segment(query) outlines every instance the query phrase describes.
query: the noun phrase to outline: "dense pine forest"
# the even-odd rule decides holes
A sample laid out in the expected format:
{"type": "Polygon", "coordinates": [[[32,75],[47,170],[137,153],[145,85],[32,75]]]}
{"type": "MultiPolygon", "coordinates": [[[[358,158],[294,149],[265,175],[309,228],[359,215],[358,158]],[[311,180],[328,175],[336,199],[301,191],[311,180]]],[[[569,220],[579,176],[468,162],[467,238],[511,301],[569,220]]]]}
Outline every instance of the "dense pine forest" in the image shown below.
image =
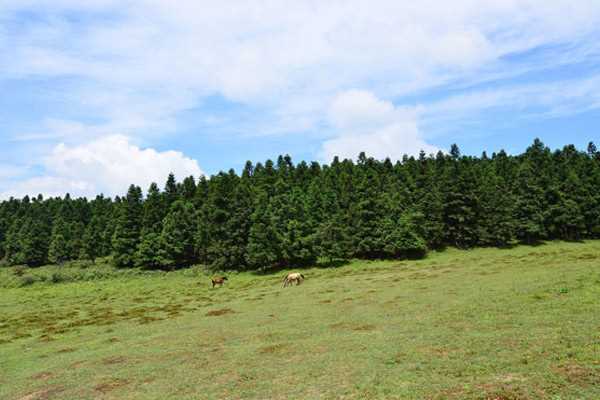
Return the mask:
{"type": "Polygon", "coordinates": [[[552,151],[536,139],[522,155],[509,155],[503,151],[478,157],[462,156],[456,144],[446,153],[408,157],[395,163],[389,160],[379,161],[361,154],[356,161],[334,159],[330,165],[302,162],[295,165],[287,155],[255,165],[248,161],[240,176],[232,170],[209,177],[187,177],[179,182],[170,174],[163,189],[153,183],[144,194],[140,187],[132,185],[125,196],[112,199],[100,195],[93,199],[27,197],[3,201],[0,205],[0,256],[4,265],[24,264],[34,266],[78,259],[89,260],[110,256],[117,267],[170,268],[200,263],[218,269],[250,270],[314,264],[319,259],[326,262],[351,258],[420,258],[429,250],[446,247],[507,246],[517,243],[533,244],[552,239],[575,240],[600,237],[600,154],[592,142],[584,152],[569,144],[561,150],[552,151]]]}

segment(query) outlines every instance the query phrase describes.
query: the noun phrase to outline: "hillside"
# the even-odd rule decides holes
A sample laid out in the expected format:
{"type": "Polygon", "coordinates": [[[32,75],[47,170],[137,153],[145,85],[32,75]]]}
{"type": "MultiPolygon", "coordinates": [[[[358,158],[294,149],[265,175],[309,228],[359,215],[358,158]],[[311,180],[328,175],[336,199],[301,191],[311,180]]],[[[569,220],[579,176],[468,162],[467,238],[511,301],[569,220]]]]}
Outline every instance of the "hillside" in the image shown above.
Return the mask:
{"type": "Polygon", "coordinates": [[[233,273],[223,288],[210,289],[210,279],[196,269],[135,275],[127,270],[114,270],[103,279],[60,284],[36,283],[27,287],[0,290],[0,399],[210,399],[229,398],[252,399],[338,399],[600,399],[600,241],[580,243],[555,242],[533,247],[435,252],[420,261],[355,261],[337,268],[308,268],[301,271],[307,278],[303,285],[282,289],[282,272],[274,274],[233,273]]]}

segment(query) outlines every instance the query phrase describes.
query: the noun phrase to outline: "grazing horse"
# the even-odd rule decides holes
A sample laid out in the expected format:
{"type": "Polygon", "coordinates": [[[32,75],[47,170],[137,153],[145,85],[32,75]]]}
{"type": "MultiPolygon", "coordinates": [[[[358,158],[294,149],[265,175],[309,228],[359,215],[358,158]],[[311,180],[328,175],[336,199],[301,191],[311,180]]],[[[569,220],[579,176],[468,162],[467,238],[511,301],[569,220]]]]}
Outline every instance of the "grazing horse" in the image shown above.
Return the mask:
{"type": "Polygon", "coordinates": [[[228,278],[224,276],[222,277],[220,277],[212,278],[212,287],[214,288],[216,285],[221,286],[225,283],[224,282],[228,280],[228,278]]]}
{"type": "Polygon", "coordinates": [[[290,273],[284,278],[283,283],[283,287],[286,287],[296,281],[296,285],[299,285],[305,278],[302,274],[298,273],[290,273]]]}

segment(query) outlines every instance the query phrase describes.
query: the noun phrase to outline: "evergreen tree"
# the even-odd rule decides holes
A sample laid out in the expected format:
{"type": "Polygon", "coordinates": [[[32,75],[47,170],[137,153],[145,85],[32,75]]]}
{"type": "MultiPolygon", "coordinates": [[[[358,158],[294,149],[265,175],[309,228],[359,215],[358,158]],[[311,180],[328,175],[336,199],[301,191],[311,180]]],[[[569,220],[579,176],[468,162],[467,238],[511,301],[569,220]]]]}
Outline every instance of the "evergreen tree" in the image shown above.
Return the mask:
{"type": "Polygon", "coordinates": [[[80,254],[80,258],[94,262],[98,257],[102,255],[103,228],[100,219],[99,215],[94,215],[86,228],[82,241],[82,245],[80,254]]]}
{"type": "Polygon", "coordinates": [[[113,252],[113,260],[116,266],[123,267],[132,267],[135,263],[135,256],[140,238],[143,208],[142,203],[142,190],[138,187],[131,184],[125,199],[119,207],[120,207],[112,242],[113,252]]]}
{"type": "MultiPolygon", "coordinates": [[[[461,159],[454,161],[450,168],[446,169],[443,179],[443,187],[445,188],[444,201],[444,221],[446,228],[446,242],[451,244],[459,248],[467,248],[473,246],[477,241],[477,216],[479,203],[476,191],[475,179],[469,159],[461,159]]],[[[458,149],[453,147],[451,153],[453,157],[457,157],[459,153],[458,149]]]]}
{"type": "Polygon", "coordinates": [[[494,246],[503,247],[509,245],[515,238],[515,230],[514,211],[515,198],[506,183],[496,172],[492,165],[488,165],[482,173],[482,181],[479,195],[480,203],[477,227],[478,237],[478,243],[483,246],[494,246]]]}
{"type": "Polygon", "coordinates": [[[67,246],[67,242],[65,238],[62,234],[58,233],[53,235],[50,244],[48,257],[49,261],[55,264],[61,264],[65,262],[69,257],[67,246]]]}
{"type": "Polygon", "coordinates": [[[544,191],[536,181],[532,165],[528,162],[523,162],[520,167],[518,174],[517,186],[516,190],[517,198],[515,205],[515,222],[516,226],[517,238],[528,244],[532,244],[543,239],[545,234],[543,202],[544,191]]]}
{"type": "Polygon", "coordinates": [[[179,191],[180,192],[183,199],[187,201],[191,201],[195,196],[196,188],[196,184],[195,180],[193,176],[187,176],[183,181],[181,185],[181,187],[179,191]]]}
{"type": "Polygon", "coordinates": [[[160,248],[158,258],[161,265],[172,268],[180,266],[192,265],[195,261],[194,238],[196,232],[195,217],[195,212],[192,205],[180,199],[173,204],[163,223],[163,228],[160,237],[160,248]]]}
{"type": "Polygon", "coordinates": [[[279,243],[280,243],[276,228],[273,223],[273,218],[269,204],[268,196],[266,192],[262,192],[258,194],[251,218],[252,223],[250,228],[246,256],[248,265],[255,269],[270,268],[276,267],[281,264],[281,259],[279,243]]]}
{"type": "Polygon", "coordinates": [[[164,196],[166,204],[167,211],[173,203],[178,200],[179,196],[179,191],[175,177],[173,173],[170,173],[166,182],[164,192],[164,196]]]}
{"type": "Polygon", "coordinates": [[[414,215],[410,212],[405,212],[397,221],[389,217],[385,217],[380,226],[382,240],[384,244],[384,251],[387,256],[394,258],[422,258],[427,252],[427,246],[425,240],[418,234],[418,230],[413,221],[414,215]]]}
{"type": "Polygon", "coordinates": [[[379,235],[378,226],[380,222],[380,205],[378,202],[378,182],[375,170],[368,164],[363,152],[359,157],[360,163],[358,167],[361,169],[357,177],[355,196],[354,203],[350,206],[353,210],[351,212],[353,216],[353,238],[355,253],[356,257],[375,258],[382,256],[383,252],[381,239],[379,235]]]}
{"type": "Polygon", "coordinates": [[[147,269],[153,269],[161,267],[164,261],[161,257],[161,235],[153,231],[146,231],[142,237],[136,253],[135,254],[135,265],[147,269]]]}
{"type": "Polygon", "coordinates": [[[150,232],[159,233],[162,229],[162,221],[166,214],[165,209],[160,191],[156,183],[152,183],[148,189],[147,195],[143,205],[143,213],[142,228],[144,232],[150,232]]]}

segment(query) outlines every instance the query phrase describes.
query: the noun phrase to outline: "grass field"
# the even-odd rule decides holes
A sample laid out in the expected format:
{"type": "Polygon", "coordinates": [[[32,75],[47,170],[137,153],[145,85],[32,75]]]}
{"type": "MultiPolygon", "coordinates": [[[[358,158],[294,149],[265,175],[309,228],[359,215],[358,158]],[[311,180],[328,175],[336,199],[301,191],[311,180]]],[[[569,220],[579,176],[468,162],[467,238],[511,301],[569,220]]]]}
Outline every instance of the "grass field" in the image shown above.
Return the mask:
{"type": "MultiPolygon", "coordinates": [[[[306,280],[303,285],[282,289],[282,275],[229,274],[229,282],[222,288],[210,289],[210,280],[197,269],[165,273],[124,274],[98,280],[56,284],[37,283],[23,288],[0,288],[0,399],[294,399],[600,399],[600,242],[560,243],[510,249],[447,250],[420,261],[372,262],[357,261],[337,268],[304,269],[306,280]]],[[[0,279],[8,281],[12,271],[4,268],[0,279]]]]}

